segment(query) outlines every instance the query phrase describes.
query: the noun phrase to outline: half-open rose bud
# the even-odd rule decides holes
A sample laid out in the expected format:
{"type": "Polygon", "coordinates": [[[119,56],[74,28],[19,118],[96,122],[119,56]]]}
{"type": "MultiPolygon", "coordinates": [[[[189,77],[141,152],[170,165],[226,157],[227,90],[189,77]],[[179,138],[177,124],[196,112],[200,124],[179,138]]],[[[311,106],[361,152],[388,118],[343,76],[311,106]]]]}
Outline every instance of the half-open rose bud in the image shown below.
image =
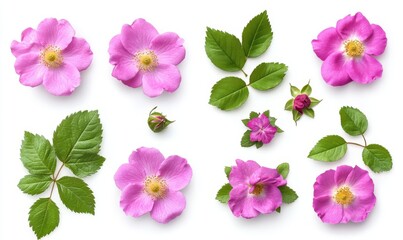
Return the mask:
{"type": "Polygon", "coordinates": [[[304,94],[299,94],[301,95],[296,96],[293,103],[293,109],[294,109],[300,113],[302,114],[304,109],[306,109],[310,107],[311,103],[311,101],[308,95],[304,94]]]}

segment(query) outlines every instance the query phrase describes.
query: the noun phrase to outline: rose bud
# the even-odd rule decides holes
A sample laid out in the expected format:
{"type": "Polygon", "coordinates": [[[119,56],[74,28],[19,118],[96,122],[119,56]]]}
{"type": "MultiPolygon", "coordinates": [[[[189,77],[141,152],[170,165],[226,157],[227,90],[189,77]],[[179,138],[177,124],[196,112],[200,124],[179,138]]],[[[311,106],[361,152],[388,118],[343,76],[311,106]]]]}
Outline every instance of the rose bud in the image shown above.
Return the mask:
{"type": "Polygon", "coordinates": [[[311,104],[311,101],[307,94],[301,94],[297,96],[296,96],[293,103],[293,109],[294,109],[300,113],[302,114],[304,109],[308,109],[311,104]]]}

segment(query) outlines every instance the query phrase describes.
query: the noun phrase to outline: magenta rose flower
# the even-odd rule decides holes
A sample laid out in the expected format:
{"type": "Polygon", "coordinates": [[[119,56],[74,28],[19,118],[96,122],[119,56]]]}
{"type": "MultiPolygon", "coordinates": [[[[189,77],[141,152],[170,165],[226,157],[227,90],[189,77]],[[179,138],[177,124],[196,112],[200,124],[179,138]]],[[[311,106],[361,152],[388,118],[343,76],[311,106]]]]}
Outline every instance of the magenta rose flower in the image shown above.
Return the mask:
{"type": "Polygon", "coordinates": [[[277,131],[276,127],[270,124],[269,118],[264,114],[260,114],[260,116],[255,118],[252,118],[247,124],[248,128],[252,129],[251,130],[250,137],[250,141],[253,142],[262,142],[263,144],[267,144],[271,142],[271,141],[274,137],[277,131]]]}
{"type": "Polygon", "coordinates": [[[67,20],[58,20],[54,18],[48,18],[41,22],[36,30],[32,28],[28,28],[22,32],[21,42],[13,41],[11,45],[11,51],[16,58],[15,67],[16,73],[20,75],[20,83],[26,86],[35,87],[41,84],[45,87],[47,91],[54,95],[70,95],[80,84],[80,72],[88,68],[92,61],[93,54],[88,43],[82,38],[75,37],[75,31],[67,20]]]}
{"type": "Polygon", "coordinates": [[[367,171],[362,169],[357,166],[353,167],[344,165],[339,167],[335,170],[329,170],[318,176],[314,185],[314,191],[313,208],[323,222],[333,224],[353,222],[363,222],[372,210],[376,202],[376,198],[374,194],[374,184],[367,171]]]}
{"type": "Polygon", "coordinates": [[[135,88],[142,86],[145,94],[150,97],[155,97],[161,95],[164,90],[168,92],[173,92],[179,87],[181,80],[181,75],[176,65],[182,62],[185,56],[185,49],[183,46],[183,40],[175,33],[170,32],[159,34],[154,27],[143,19],[136,19],[132,25],[125,24],[122,28],[121,33],[112,38],[109,45],[110,63],[114,65],[112,76],[121,81],[128,86],[135,88]]]}
{"type": "Polygon", "coordinates": [[[387,42],[386,34],[382,28],[375,24],[370,24],[368,20],[364,17],[362,13],[358,12],[353,16],[349,15],[338,21],[336,27],[331,27],[324,30],[318,35],[318,39],[312,41],[313,50],[320,59],[324,61],[321,70],[322,76],[327,83],[333,86],[341,86],[353,81],[363,84],[370,83],[382,76],[383,69],[382,66],[374,57],[382,54],[386,48],[387,42]]]}
{"type": "Polygon", "coordinates": [[[157,149],[141,147],[132,153],[129,158],[129,163],[121,165],[114,176],[116,185],[122,192],[120,201],[120,205],[126,214],[135,217],[139,217],[149,212],[152,218],[159,223],[167,223],[181,214],[186,206],[186,201],[184,195],[179,191],[187,186],[191,179],[192,175],[192,169],[185,159],[176,155],[165,158],[157,149]]]}
{"type": "Polygon", "coordinates": [[[231,210],[236,217],[242,217],[247,219],[256,217],[261,214],[270,214],[282,205],[282,195],[278,187],[286,185],[286,182],[276,169],[262,167],[254,161],[249,160],[245,162],[241,160],[236,160],[237,166],[232,167],[229,177],[229,182],[232,187],[232,189],[229,194],[230,197],[228,203],[231,210]]]}
{"type": "Polygon", "coordinates": [[[309,108],[311,104],[311,101],[307,94],[301,94],[296,96],[293,102],[293,109],[294,109],[300,113],[303,114],[303,110],[309,108]]]}

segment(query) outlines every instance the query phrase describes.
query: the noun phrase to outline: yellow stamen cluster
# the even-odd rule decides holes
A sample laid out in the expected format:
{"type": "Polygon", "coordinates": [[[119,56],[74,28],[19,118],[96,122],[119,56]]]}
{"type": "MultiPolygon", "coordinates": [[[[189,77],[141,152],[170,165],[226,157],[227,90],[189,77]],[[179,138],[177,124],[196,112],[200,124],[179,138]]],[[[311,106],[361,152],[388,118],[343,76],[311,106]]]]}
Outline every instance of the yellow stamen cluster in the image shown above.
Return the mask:
{"type": "Polygon", "coordinates": [[[264,187],[262,184],[257,184],[256,186],[255,184],[253,191],[250,193],[257,196],[261,194],[262,194],[264,187]]]}
{"type": "Polygon", "coordinates": [[[42,64],[49,68],[58,68],[63,62],[63,57],[60,48],[53,46],[49,46],[40,52],[40,60],[42,64]]]}
{"type": "Polygon", "coordinates": [[[158,65],[158,60],[157,56],[153,51],[149,50],[143,50],[145,51],[140,51],[135,54],[134,56],[134,60],[136,61],[138,69],[145,71],[153,71],[158,65]]]}
{"type": "Polygon", "coordinates": [[[152,177],[147,177],[144,183],[145,188],[144,189],[144,190],[148,195],[154,199],[159,199],[163,198],[166,194],[167,190],[167,186],[166,182],[158,177],[154,176],[150,176],[152,177]]]}
{"type": "Polygon", "coordinates": [[[337,203],[341,205],[349,205],[353,202],[354,198],[354,194],[351,191],[349,187],[345,186],[338,188],[334,195],[333,196],[333,200],[337,203]]]}
{"type": "Polygon", "coordinates": [[[363,43],[358,40],[349,40],[344,43],[345,53],[350,57],[360,57],[363,55],[365,48],[363,44],[363,43]]]}

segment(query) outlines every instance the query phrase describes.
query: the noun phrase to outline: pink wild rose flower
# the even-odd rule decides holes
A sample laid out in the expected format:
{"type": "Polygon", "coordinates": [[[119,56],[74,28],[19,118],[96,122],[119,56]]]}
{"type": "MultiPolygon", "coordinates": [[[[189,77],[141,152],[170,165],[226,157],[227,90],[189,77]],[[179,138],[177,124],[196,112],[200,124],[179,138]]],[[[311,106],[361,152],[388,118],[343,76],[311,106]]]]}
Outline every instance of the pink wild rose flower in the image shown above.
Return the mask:
{"type": "Polygon", "coordinates": [[[368,84],[381,77],[383,70],[382,66],[374,57],[382,54],[386,48],[387,42],[386,34],[382,28],[375,24],[370,24],[363,14],[359,12],[353,16],[349,15],[338,21],[336,27],[331,27],[324,30],[318,35],[318,38],[312,41],[313,50],[320,59],[324,61],[322,65],[321,72],[324,79],[327,83],[333,86],[341,86],[353,81],[363,84],[368,84]]]}
{"type": "Polygon", "coordinates": [[[82,38],[75,37],[75,31],[67,20],[58,20],[54,18],[44,19],[38,26],[38,29],[28,28],[22,32],[21,38],[21,42],[13,41],[11,45],[12,54],[16,57],[15,67],[16,73],[20,75],[19,82],[26,86],[35,87],[42,84],[48,92],[56,96],[69,95],[80,85],[80,72],[88,68],[92,61],[93,54],[88,43],[82,38]]]}
{"type": "Polygon", "coordinates": [[[251,130],[250,139],[251,142],[262,142],[263,144],[267,144],[271,142],[271,141],[274,137],[277,131],[277,129],[275,126],[271,125],[269,119],[266,115],[262,113],[259,117],[253,118],[247,123],[248,128],[252,129],[251,130]]]}
{"type": "Polygon", "coordinates": [[[186,201],[184,195],[179,191],[187,186],[191,179],[192,175],[192,169],[185,159],[176,155],[165,158],[157,149],[141,147],[132,153],[129,158],[129,163],[121,165],[115,174],[114,179],[117,186],[122,192],[121,194],[120,205],[125,213],[133,217],[139,217],[149,212],[152,218],[159,223],[167,223],[181,214],[186,206],[186,201]]]}
{"type": "Polygon", "coordinates": [[[149,23],[143,19],[136,19],[132,25],[125,24],[122,28],[121,33],[112,38],[109,45],[110,63],[114,65],[112,76],[123,82],[126,85],[135,88],[142,86],[144,93],[150,97],[156,97],[162,94],[164,90],[168,92],[173,92],[179,87],[181,80],[181,75],[176,65],[182,62],[185,56],[185,49],[183,46],[183,39],[179,37],[176,33],[170,32],[159,34],[155,28],[149,23]]]}
{"type": "Polygon", "coordinates": [[[282,195],[278,187],[285,185],[287,183],[279,173],[274,169],[262,167],[254,161],[250,160],[245,162],[241,160],[236,160],[237,166],[232,167],[229,177],[229,184],[233,187],[229,194],[230,198],[228,202],[230,209],[236,217],[242,217],[247,219],[256,217],[261,214],[267,214],[271,213],[281,206],[282,202],[282,195]]]}
{"type": "Polygon", "coordinates": [[[318,176],[314,185],[314,191],[313,208],[323,222],[333,224],[353,222],[363,222],[372,210],[376,202],[376,198],[374,194],[374,184],[367,171],[362,169],[357,166],[353,167],[344,165],[339,167],[335,170],[329,170],[318,176]]]}

